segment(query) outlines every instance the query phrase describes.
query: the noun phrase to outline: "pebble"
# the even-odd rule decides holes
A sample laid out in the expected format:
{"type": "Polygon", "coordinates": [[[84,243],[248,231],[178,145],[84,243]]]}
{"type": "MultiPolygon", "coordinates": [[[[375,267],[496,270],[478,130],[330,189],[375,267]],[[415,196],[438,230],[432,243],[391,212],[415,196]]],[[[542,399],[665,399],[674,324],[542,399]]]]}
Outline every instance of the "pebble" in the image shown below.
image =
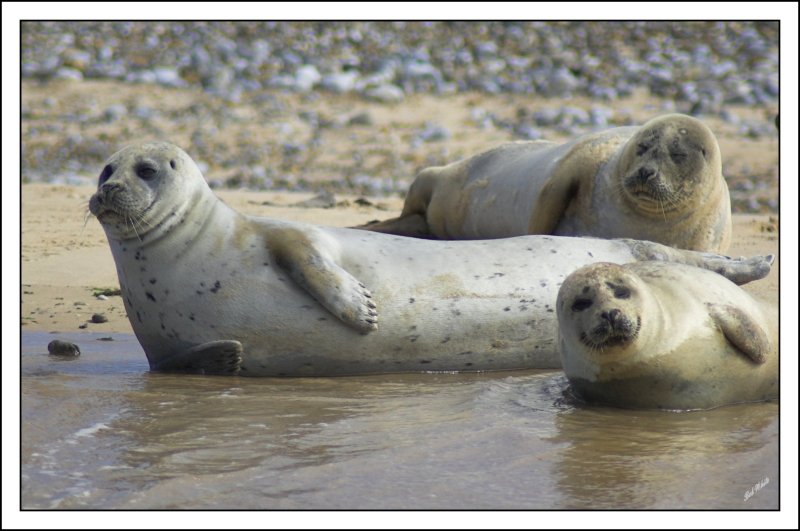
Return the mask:
{"type": "Polygon", "coordinates": [[[647,86],[656,95],[701,104],[703,112],[718,110],[723,103],[776,104],[778,96],[778,23],[774,21],[690,22],[580,21],[566,22],[324,22],[200,22],[28,22],[22,25],[22,76],[65,79],[110,78],[175,87],[198,85],[212,93],[235,101],[245,92],[260,90],[267,85],[305,93],[319,88],[342,93],[354,91],[378,101],[399,101],[410,92],[481,90],[491,93],[520,92],[560,98],[581,95],[612,101],[630,93],[631,86],[647,86]],[[623,41],[627,51],[606,44],[623,41]]]}
{"type": "Polygon", "coordinates": [[[97,314],[93,314],[91,318],[91,322],[97,324],[104,323],[108,322],[108,318],[103,314],[95,313],[97,314]]]}
{"type": "Polygon", "coordinates": [[[73,343],[61,340],[52,340],[47,347],[50,355],[66,357],[78,357],[81,353],[79,347],[73,343]]]}
{"type": "Polygon", "coordinates": [[[369,99],[386,103],[400,102],[404,100],[405,96],[404,90],[395,85],[380,85],[380,86],[368,89],[364,92],[364,96],[369,99]]]}
{"type": "MultiPolygon", "coordinates": [[[[122,135],[111,133],[107,139],[86,133],[79,127],[87,123],[114,124],[115,128],[159,139],[167,132],[163,123],[176,122],[192,124],[189,147],[204,172],[226,170],[211,186],[218,186],[238,174],[240,186],[298,188],[309,183],[291,174],[308,165],[316,165],[325,151],[325,129],[354,125],[375,126],[373,117],[315,117],[297,120],[303,109],[290,109],[271,89],[301,94],[301,103],[325,97],[326,90],[389,105],[411,99],[415,93],[483,92],[488,94],[523,94],[546,107],[535,112],[499,114],[472,108],[469,121],[482,129],[497,128],[508,132],[509,138],[546,139],[554,133],[581,134],[593,130],[635,123],[618,101],[641,87],[662,98],[663,106],[652,113],[685,112],[703,117],[716,116],[737,127],[737,134],[753,139],[778,138],[771,114],[778,105],[779,24],[775,21],[368,22],[151,21],[27,21],[20,27],[22,79],[81,81],[86,79],[113,79],[168,88],[193,88],[213,96],[208,105],[191,104],[169,111],[166,107],[151,108],[134,99],[115,102],[64,102],[58,91],[39,106],[23,102],[23,174],[26,179],[78,182],[78,175],[92,175],[96,179],[98,165],[117,148],[122,135]],[[262,123],[275,124],[280,140],[262,149],[272,149],[279,162],[266,165],[269,173],[251,170],[257,164],[266,164],[263,151],[242,157],[253,140],[243,137],[234,153],[225,153],[214,137],[230,133],[239,118],[231,102],[255,106],[262,123]],[[763,118],[741,118],[729,110],[730,105],[746,105],[760,111],[763,118]],[[561,103],[567,98],[591,98],[596,103],[587,110],[561,103]],[[36,123],[44,116],[59,116],[57,125],[36,123]],[[203,129],[200,136],[191,135],[193,128],[203,129]]],[[[437,123],[412,133],[410,155],[372,164],[379,156],[364,157],[369,162],[353,170],[365,190],[398,190],[399,177],[405,178],[427,163],[428,154],[420,146],[451,138],[451,132],[437,123]]],[[[387,121],[380,112],[382,129],[387,121]]]]}

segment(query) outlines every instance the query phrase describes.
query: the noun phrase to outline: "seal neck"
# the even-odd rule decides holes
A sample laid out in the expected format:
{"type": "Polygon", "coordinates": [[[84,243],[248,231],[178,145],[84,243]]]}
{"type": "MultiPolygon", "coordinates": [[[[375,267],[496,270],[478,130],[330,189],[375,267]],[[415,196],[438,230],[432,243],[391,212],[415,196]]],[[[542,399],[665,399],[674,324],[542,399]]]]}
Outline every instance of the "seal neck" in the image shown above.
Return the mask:
{"type": "Polygon", "coordinates": [[[125,238],[109,237],[122,244],[128,244],[143,249],[157,245],[166,237],[179,235],[187,239],[193,239],[200,232],[214,215],[215,210],[226,207],[208,188],[202,187],[193,192],[189,198],[163,217],[159,222],[148,228],[145,232],[125,238]]]}

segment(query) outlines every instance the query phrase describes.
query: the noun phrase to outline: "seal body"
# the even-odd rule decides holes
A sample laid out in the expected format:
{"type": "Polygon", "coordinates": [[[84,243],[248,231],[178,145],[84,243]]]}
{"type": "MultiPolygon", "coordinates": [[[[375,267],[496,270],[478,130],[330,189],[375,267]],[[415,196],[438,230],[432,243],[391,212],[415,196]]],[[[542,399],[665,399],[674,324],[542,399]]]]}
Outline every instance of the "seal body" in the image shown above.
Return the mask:
{"type": "Polygon", "coordinates": [[[689,116],[673,114],[655,118],[640,127],[621,127],[583,136],[564,144],[545,141],[511,142],[450,165],[423,170],[411,186],[400,218],[362,227],[373,231],[447,239],[499,238],[527,234],[544,234],[649,240],[684,249],[724,252],[730,244],[731,220],[729,193],[721,169],[721,159],[718,144],[712,132],[701,122],[689,116]]]}
{"type": "Polygon", "coordinates": [[[556,348],[555,300],[559,284],[570,271],[594,261],[678,260],[701,264],[744,282],[766,275],[772,259],[733,260],[715,255],[677,250],[649,242],[529,236],[504,240],[441,242],[387,235],[345,228],[329,228],[243,215],[229,208],[212,193],[190,156],[170,143],[151,143],[126,147],[108,160],[89,206],[104,227],[115,260],[123,298],[130,322],[154,370],[253,375],[325,375],[442,370],[450,371],[561,367],[556,348]]]}
{"type": "Polygon", "coordinates": [[[597,263],[578,269],[565,280],[558,294],[559,346],[564,370],[576,394],[588,401],[620,407],[682,410],[711,408],[739,402],[760,401],[779,397],[777,310],[755,300],[743,290],[720,275],[682,264],[649,262],[622,265],[597,263]]]}

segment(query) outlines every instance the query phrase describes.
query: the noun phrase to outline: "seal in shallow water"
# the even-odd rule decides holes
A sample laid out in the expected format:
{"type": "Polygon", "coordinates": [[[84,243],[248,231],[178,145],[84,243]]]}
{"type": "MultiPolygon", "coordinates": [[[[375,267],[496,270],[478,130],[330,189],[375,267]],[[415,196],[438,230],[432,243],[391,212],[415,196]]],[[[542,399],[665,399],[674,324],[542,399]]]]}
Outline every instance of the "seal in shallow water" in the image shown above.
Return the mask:
{"type": "Polygon", "coordinates": [[[582,267],[567,277],[558,293],[559,346],[564,370],[576,394],[587,401],[627,408],[706,409],[732,403],[768,400],[778,396],[777,310],[756,301],[743,290],[720,275],[681,264],[661,262],[623,264],[599,263],[582,267]]]}
{"type": "Polygon", "coordinates": [[[108,159],[89,207],[105,230],[115,260],[123,298],[129,319],[153,369],[253,375],[322,375],[441,370],[476,370],[561,367],[556,350],[555,301],[559,284],[570,271],[593,261],[676,260],[699,264],[746,283],[769,273],[771,256],[737,261],[711,254],[681,251],[648,242],[530,236],[501,240],[443,243],[342,228],[329,228],[243,215],[228,207],[213,194],[190,156],[169,143],[146,143],[125,148],[108,159]]]}
{"type": "Polygon", "coordinates": [[[721,157],[717,140],[707,126],[690,116],[673,114],[655,118],[640,127],[621,127],[582,136],[564,145],[546,141],[512,142],[447,166],[428,168],[419,174],[409,190],[401,217],[361,227],[372,231],[444,239],[499,238],[527,234],[544,234],[649,240],[684,249],[725,252],[730,244],[731,220],[729,192],[721,170],[721,157]]]}

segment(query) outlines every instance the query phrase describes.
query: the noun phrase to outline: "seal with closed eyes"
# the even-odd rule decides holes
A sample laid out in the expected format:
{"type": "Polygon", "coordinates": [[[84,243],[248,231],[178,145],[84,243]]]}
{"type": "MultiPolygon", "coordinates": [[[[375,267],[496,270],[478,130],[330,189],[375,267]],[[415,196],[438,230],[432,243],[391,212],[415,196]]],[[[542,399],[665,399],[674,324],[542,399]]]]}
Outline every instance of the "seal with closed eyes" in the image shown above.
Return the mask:
{"type": "Polygon", "coordinates": [[[687,115],[671,114],[652,119],[640,127],[621,127],[585,135],[563,144],[546,141],[511,142],[447,166],[424,169],[416,178],[409,191],[400,217],[360,227],[378,232],[445,239],[473,239],[509,237],[526,234],[544,234],[649,240],[684,249],[724,253],[730,245],[731,219],[729,192],[721,169],[720,149],[709,127],[687,115]]]}

